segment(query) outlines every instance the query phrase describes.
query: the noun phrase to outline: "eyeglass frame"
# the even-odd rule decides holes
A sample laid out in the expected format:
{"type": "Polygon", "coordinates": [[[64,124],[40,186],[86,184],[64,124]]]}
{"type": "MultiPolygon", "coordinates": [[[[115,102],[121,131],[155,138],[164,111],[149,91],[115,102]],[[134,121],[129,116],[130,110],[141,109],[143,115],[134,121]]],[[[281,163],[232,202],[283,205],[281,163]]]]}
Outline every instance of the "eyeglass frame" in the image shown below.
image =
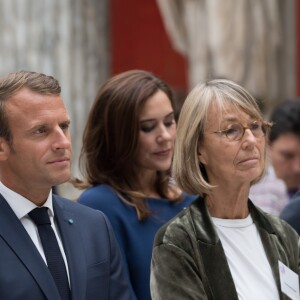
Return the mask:
{"type": "MultiPolygon", "coordinates": [[[[259,138],[260,136],[257,137],[253,132],[250,127],[252,125],[256,123],[254,122],[258,122],[259,121],[255,121],[250,124],[251,125],[246,126],[244,126],[240,123],[234,123],[230,125],[241,125],[239,126],[243,129],[242,133],[240,137],[236,139],[230,139],[227,134],[230,128],[228,128],[224,130],[222,130],[211,132],[208,134],[212,134],[216,133],[225,135],[228,140],[233,141],[238,141],[242,139],[244,137],[246,129],[249,129],[253,135],[254,136],[257,138],[259,138]]],[[[269,130],[270,130],[273,125],[272,123],[263,121],[261,123],[261,128],[263,135],[260,137],[262,137],[265,136],[268,131],[269,130]]]]}

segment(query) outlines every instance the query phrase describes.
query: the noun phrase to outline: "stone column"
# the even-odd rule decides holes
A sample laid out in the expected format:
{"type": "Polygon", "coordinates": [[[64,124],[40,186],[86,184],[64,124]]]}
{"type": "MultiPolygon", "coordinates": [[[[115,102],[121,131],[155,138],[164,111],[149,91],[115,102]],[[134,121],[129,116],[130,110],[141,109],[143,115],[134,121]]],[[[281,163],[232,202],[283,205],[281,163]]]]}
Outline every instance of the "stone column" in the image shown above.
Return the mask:
{"type": "Polygon", "coordinates": [[[88,113],[99,85],[107,78],[109,70],[108,31],[108,0],[0,0],[0,75],[19,70],[30,70],[52,75],[60,81],[62,88],[62,94],[71,118],[71,131],[73,147],[73,172],[74,176],[79,176],[78,161],[82,140],[82,134],[88,113]]]}

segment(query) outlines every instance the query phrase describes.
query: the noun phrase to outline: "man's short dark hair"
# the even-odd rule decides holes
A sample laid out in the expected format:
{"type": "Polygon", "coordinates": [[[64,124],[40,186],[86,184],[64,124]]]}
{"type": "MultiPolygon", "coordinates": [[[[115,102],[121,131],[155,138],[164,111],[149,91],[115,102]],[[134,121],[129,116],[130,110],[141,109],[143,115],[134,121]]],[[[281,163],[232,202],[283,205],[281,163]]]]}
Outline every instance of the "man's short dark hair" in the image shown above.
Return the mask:
{"type": "Polygon", "coordinates": [[[273,124],[273,125],[270,131],[269,138],[270,143],[274,142],[277,139],[283,134],[292,133],[300,136],[300,99],[294,99],[288,100],[283,102],[276,107],[271,116],[270,120],[273,124]]]}
{"type": "Polygon", "coordinates": [[[58,81],[54,77],[39,73],[27,71],[20,71],[18,72],[10,73],[0,78],[0,137],[4,137],[8,141],[10,146],[12,147],[12,135],[9,126],[7,113],[5,109],[5,105],[8,100],[16,93],[23,88],[27,88],[30,90],[39,94],[56,95],[60,95],[61,89],[58,81]]]}

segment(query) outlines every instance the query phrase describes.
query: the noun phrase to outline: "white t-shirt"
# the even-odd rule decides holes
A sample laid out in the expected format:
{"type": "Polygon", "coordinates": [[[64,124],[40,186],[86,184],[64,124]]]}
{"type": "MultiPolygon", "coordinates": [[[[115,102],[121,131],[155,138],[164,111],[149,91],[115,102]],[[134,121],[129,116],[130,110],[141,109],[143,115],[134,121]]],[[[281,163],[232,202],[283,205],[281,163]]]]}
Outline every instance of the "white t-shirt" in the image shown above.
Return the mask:
{"type": "Polygon", "coordinates": [[[250,215],[244,219],[227,219],[211,218],[216,227],[219,236],[226,256],[236,289],[239,300],[279,300],[279,295],[273,274],[257,229],[250,215]]]}

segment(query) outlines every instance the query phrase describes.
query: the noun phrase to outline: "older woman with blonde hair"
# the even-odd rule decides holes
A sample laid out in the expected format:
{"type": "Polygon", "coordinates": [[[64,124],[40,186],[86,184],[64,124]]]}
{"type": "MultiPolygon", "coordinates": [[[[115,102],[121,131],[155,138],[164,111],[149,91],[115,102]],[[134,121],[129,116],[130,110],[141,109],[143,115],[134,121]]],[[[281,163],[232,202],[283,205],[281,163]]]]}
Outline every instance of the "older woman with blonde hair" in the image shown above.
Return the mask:
{"type": "Polygon", "coordinates": [[[256,101],[244,88],[229,80],[216,79],[196,86],[189,94],[182,108],[178,123],[178,128],[173,161],[173,175],[179,187],[186,192],[199,195],[198,199],[176,217],[163,226],[156,235],[152,258],[151,273],[151,292],[153,300],[162,299],[288,299],[286,295],[299,297],[299,236],[290,226],[276,217],[266,214],[254,205],[248,197],[250,186],[261,178],[265,169],[265,153],[266,135],[271,124],[265,121],[256,101]],[[292,273],[294,282],[287,282],[283,274],[292,273]]]}

